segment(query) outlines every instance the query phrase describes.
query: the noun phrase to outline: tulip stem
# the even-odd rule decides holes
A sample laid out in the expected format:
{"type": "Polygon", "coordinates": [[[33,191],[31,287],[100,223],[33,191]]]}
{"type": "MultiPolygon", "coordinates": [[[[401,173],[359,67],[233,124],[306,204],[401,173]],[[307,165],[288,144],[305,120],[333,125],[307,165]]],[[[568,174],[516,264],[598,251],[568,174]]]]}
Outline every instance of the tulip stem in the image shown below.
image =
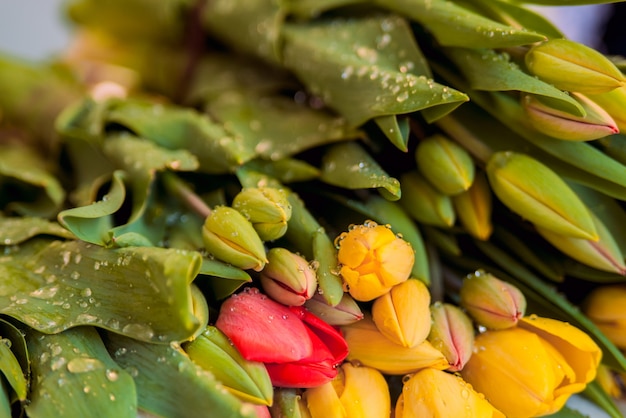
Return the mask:
{"type": "Polygon", "coordinates": [[[163,183],[168,192],[172,193],[177,198],[189,209],[204,218],[208,217],[212,212],[210,208],[186,183],[173,173],[169,172],[162,173],[163,183]]]}
{"type": "Polygon", "coordinates": [[[449,115],[442,118],[437,122],[437,126],[471,153],[474,157],[483,162],[486,162],[493,153],[493,150],[486,145],[453,116],[449,115]]]}

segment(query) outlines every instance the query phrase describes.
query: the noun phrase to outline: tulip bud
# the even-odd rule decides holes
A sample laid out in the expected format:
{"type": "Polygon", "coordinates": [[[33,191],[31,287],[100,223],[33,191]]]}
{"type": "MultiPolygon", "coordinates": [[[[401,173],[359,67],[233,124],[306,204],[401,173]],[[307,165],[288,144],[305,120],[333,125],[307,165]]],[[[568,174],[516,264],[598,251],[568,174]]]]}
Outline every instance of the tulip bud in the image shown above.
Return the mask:
{"type": "Polygon", "coordinates": [[[492,197],[491,192],[485,176],[481,174],[476,176],[472,186],[466,191],[457,195],[452,197],[454,208],[461,223],[469,234],[480,240],[486,240],[490,237],[493,230],[493,226],[491,221],[492,205],[492,197]]]}
{"type": "Polygon", "coordinates": [[[372,318],[380,332],[395,343],[407,347],[413,347],[423,342],[427,337],[431,327],[429,306],[430,302],[430,292],[424,283],[416,279],[410,279],[393,287],[390,292],[377,298],[372,305],[372,318]]]}
{"type": "Polygon", "coordinates": [[[338,376],[332,381],[320,386],[308,389],[304,392],[303,396],[307,403],[308,408],[312,418],[340,417],[349,418],[353,417],[374,418],[390,416],[390,395],[388,385],[382,373],[375,369],[361,366],[357,367],[349,363],[345,363],[340,367],[338,376]]]}
{"type": "Polygon", "coordinates": [[[597,240],[598,236],[589,210],[570,187],[553,171],[547,166],[535,159],[524,154],[508,152],[495,152],[488,161],[486,170],[492,189],[496,195],[508,208],[537,225],[561,234],[584,239],[597,240]]]}
{"type": "Polygon", "coordinates": [[[525,58],[526,66],[532,74],[562,90],[592,94],[597,94],[609,91],[624,85],[624,78],[620,70],[607,58],[602,54],[594,49],[577,42],[565,39],[552,39],[533,47],[528,51],[525,58]]]}
{"type": "Polygon", "coordinates": [[[429,225],[447,228],[453,225],[455,221],[455,214],[452,203],[451,198],[435,189],[417,170],[404,173],[400,178],[400,182],[402,186],[402,196],[399,202],[405,209],[409,215],[419,222],[429,225]]]}
{"type": "Polygon", "coordinates": [[[457,375],[434,369],[428,368],[417,372],[404,382],[402,392],[396,403],[395,418],[453,417],[505,418],[503,414],[487,401],[483,395],[476,392],[472,386],[457,375]]]}
{"type": "Polygon", "coordinates": [[[415,156],[418,168],[427,180],[440,192],[449,196],[458,194],[469,189],[473,181],[475,169],[473,160],[467,151],[456,143],[450,140],[442,135],[436,134],[420,142],[416,149],[415,156]]]}
{"type": "Polygon", "coordinates": [[[564,236],[545,229],[538,227],[536,229],[538,233],[555,247],[565,254],[582,263],[600,270],[617,273],[622,275],[626,275],[626,267],[622,253],[613,236],[600,220],[596,216],[592,215],[596,231],[599,236],[599,240],[595,241],[564,236]]]}
{"type": "Polygon", "coordinates": [[[309,311],[323,320],[330,325],[337,326],[347,325],[355,322],[363,318],[363,314],[357,302],[351,297],[349,293],[344,293],[341,299],[337,305],[333,306],[328,303],[320,293],[316,293],[313,297],[305,302],[305,306],[309,311]]]}
{"type": "Polygon", "coordinates": [[[303,257],[286,249],[277,247],[269,250],[267,254],[268,262],[265,266],[260,275],[260,282],[266,294],[282,304],[290,306],[299,306],[303,304],[314,295],[317,287],[317,280],[315,270],[303,257]]]}
{"type": "Polygon", "coordinates": [[[407,280],[410,276],[414,261],[414,251],[408,242],[395,235],[389,227],[377,224],[372,221],[367,221],[362,225],[355,225],[335,239],[335,243],[338,247],[338,260],[340,264],[340,274],[351,296],[360,301],[369,301],[390,291],[393,286],[407,280]]]}
{"type": "Polygon", "coordinates": [[[235,196],[232,203],[232,207],[240,212],[249,220],[261,239],[264,241],[271,241],[279,238],[283,236],[287,229],[287,223],[291,216],[292,211],[291,206],[287,199],[287,195],[283,189],[268,187],[253,187],[251,188],[245,188],[235,196]]]}
{"type": "Polygon", "coordinates": [[[620,348],[626,350],[626,285],[622,284],[616,284],[614,285],[606,285],[595,288],[586,299],[584,305],[584,311],[589,318],[604,334],[607,338],[620,348]]]}
{"type": "Polygon", "coordinates": [[[205,220],[202,233],[204,245],[207,251],[219,260],[229,263],[242,269],[252,269],[256,271],[261,271],[267,261],[263,243],[249,221],[239,212],[231,207],[219,206],[214,209],[205,220]]]}
{"type": "Polygon", "coordinates": [[[272,418],[312,418],[309,412],[305,401],[303,400],[299,390],[291,388],[276,388],[274,394],[274,402],[270,409],[272,418]]]}
{"type": "Polygon", "coordinates": [[[527,115],[527,119],[535,129],[545,134],[562,140],[581,141],[594,140],[620,132],[614,119],[601,107],[588,98],[578,93],[571,93],[571,97],[580,103],[585,112],[585,116],[578,116],[550,106],[542,97],[530,94],[522,95],[522,105],[527,115]]]}
{"type": "Polygon", "coordinates": [[[227,390],[244,401],[265,405],[271,405],[273,397],[273,387],[268,373],[263,363],[246,360],[242,356],[221,331],[213,326],[208,326],[204,332],[194,340],[183,345],[183,349],[193,362],[212,373],[218,381],[222,383],[227,390]]]}
{"type": "Polygon", "coordinates": [[[502,329],[515,326],[520,318],[524,315],[526,307],[525,297],[519,289],[511,284],[503,281],[489,273],[479,270],[464,279],[460,291],[460,304],[478,324],[490,329],[502,329]]]}
{"type": "Polygon", "coordinates": [[[600,364],[598,368],[598,372],[596,377],[596,381],[602,389],[606,393],[610,396],[615,399],[621,398],[623,394],[623,390],[621,386],[618,382],[618,376],[610,369],[604,364],[600,364]]]}
{"type": "Polygon", "coordinates": [[[447,303],[441,303],[437,302],[430,307],[431,315],[433,321],[428,339],[434,347],[443,353],[447,360],[450,366],[447,370],[454,371],[460,371],[471,357],[474,343],[474,330],[472,322],[468,316],[461,310],[455,306],[447,303]]]}
{"type": "Polygon", "coordinates": [[[440,351],[436,349],[426,340],[414,347],[405,347],[395,343],[382,334],[368,315],[362,320],[342,328],[349,350],[347,359],[358,364],[374,368],[386,374],[400,375],[414,372],[423,368],[430,367],[442,370],[448,368],[448,362],[440,351]]]}
{"type": "Polygon", "coordinates": [[[619,130],[626,131],[626,115],[624,111],[626,107],[626,86],[623,86],[601,94],[591,95],[587,97],[603,108],[614,120],[619,130]]]}

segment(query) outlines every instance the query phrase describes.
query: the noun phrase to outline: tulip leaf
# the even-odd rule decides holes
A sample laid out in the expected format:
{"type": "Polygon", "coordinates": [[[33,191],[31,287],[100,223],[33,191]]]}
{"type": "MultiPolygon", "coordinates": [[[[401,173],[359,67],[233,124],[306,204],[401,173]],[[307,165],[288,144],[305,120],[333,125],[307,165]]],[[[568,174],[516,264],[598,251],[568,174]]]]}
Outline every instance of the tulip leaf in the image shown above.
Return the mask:
{"type": "Polygon", "coordinates": [[[611,397],[602,387],[597,381],[591,381],[586,387],[583,393],[583,395],[592,401],[601,408],[612,418],[623,418],[623,414],[617,406],[613,399],[611,397]]]}
{"type": "Polygon", "coordinates": [[[116,364],[108,353],[97,331],[92,327],[80,327],[56,334],[46,335],[33,330],[25,330],[27,343],[31,357],[31,366],[33,375],[30,402],[26,407],[27,416],[35,418],[70,417],[88,417],[109,416],[134,418],[137,414],[137,399],[133,379],[130,374],[116,364]]]}
{"type": "Polygon", "coordinates": [[[410,130],[409,129],[409,118],[404,118],[398,119],[397,115],[384,115],[374,118],[374,121],[382,132],[383,132],[392,144],[402,151],[407,152],[408,150],[408,142],[410,130]]]}
{"type": "Polygon", "coordinates": [[[0,351],[0,372],[4,376],[3,383],[9,385],[4,387],[6,393],[10,393],[7,400],[12,404],[18,401],[24,402],[28,395],[28,388],[30,377],[30,363],[28,349],[23,333],[13,324],[2,318],[0,318],[0,351]]]}
{"type": "Polygon", "coordinates": [[[424,59],[416,44],[408,23],[402,18],[391,15],[361,18],[321,20],[305,23],[289,23],[284,25],[284,56],[283,65],[294,73],[311,92],[321,97],[327,105],[341,114],[352,126],[358,126],[371,119],[379,116],[410,113],[434,107],[440,108],[438,117],[448,113],[467,100],[465,94],[437,83],[427,74],[414,71],[424,59]]]}
{"type": "Polygon", "coordinates": [[[200,268],[201,258],[200,253],[152,247],[134,247],[111,249],[96,246],[80,241],[50,241],[36,238],[28,241],[5,256],[5,261],[0,266],[2,281],[0,288],[0,312],[16,319],[44,333],[53,333],[81,325],[93,325],[143,340],[161,342],[185,340],[197,332],[202,325],[195,312],[190,285],[200,268]]]}
{"type": "Polygon", "coordinates": [[[195,364],[178,346],[170,344],[150,344],[108,332],[104,338],[106,347],[112,355],[114,360],[133,375],[137,390],[138,405],[139,409],[161,417],[180,417],[205,416],[209,410],[211,415],[227,418],[254,417],[254,411],[245,407],[235,396],[227,392],[213,374],[195,364]]]}
{"type": "Polygon", "coordinates": [[[286,184],[294,182],[299,182],[317,179],[320,175],[320,170],[312,165],[302,160],[291,158],[283,158],[275,161],[259,159],[250,160],[246,165],[247,169],[264,173],[269,176],[274,178],[281,183],[286,184]]]}
{"type": "Polygon", "coordinates": [[[516,64],[510,60],[509,55],[505,52],[497,52],[492,50],[469,48],[445,48],[445,53],[451,58],[458,68],[467,79],[471,88],[476,90],[497,91],[507,91],[516,90],[548,97],[556,100],[550,102],[555,106],[559,105],[560,109],[578,116],[584,116],[585,112],[580,104],[568,94],[526,73],[516,64]]]}
{"type": "Polygon", "coordinates": [[[559,411],[553,414],[547,415],[544,417],[549,418],[589,418],[588,416],[584,414],[577,410],[571,408],[566,405],[562,407],[559,411]]]}
{"type": "Polygon", "coordinates": [[[217,300],[221,300],[232,294],[244,284],[252,281],[250,275],[244,270],[214,259],[202,258],[202,265],[198,274],[198,280],[202,280],[202,276],[208,276],[208,286],[211,288],[213,297],[217,300]]]}
{"type": "Polygon", "coordinates": [[[0,237],[2,237],[1,245],[12,245],[19,244],[38,235],[49,235],[61,238],[72,239],[76,237],[69,231],[57,223],[40,217],[6,217],[0,216],[0,237]]]}
{"type": "Polygon", "coordinates": [[[242,138],[248,148],[253,149],[257,156],[269,160],[278,160],[324,144],[361,137],[362,133],[346,124],[345,120],[324,110],[312,108],[304,104],[300,104],[285,96],[253,95],[249,93],[231,91],[223,94],[208,103],[207,110],[216,120],[222,122],[233,135],[242,138]]]}
{"type": "Polygon", "coordinates": [[[328,149],[323,157],[322,166],[321,180],[330,184],[348,189],[357,189],[378,188],[386,199],[393,200],[399,200],[401,193],[399,181],[386,173],[374,158],[369,155],[362,146],[355,142],[349,142],[347,143],[335,144],[328,149]]]}
{"type": "Polygon", "coordinates": [[[321,293],[324,299],[329,305],[334,306],[339,304],[344,294],[343,283],[336,271],[338,265],[337,252],[333,242],[329,237],[324,228],[320,227],[314,232],[312,243],[314,259],[319,263],[316,272],[318,283],[318,292],[321,293]]]}
{"type": "Polygon", "coordinates": [[[18,144],[14,145],[4,144],[0,146],[0,183],[4,187],[0,187],[0,207],[9,212],[15,212],[21,215],[31,216],[48,217],[54,216],[64,202],[66,193],[59,181],[47,168],[49,164],[38,154],[33,150],[23,145],[18,144]]]}

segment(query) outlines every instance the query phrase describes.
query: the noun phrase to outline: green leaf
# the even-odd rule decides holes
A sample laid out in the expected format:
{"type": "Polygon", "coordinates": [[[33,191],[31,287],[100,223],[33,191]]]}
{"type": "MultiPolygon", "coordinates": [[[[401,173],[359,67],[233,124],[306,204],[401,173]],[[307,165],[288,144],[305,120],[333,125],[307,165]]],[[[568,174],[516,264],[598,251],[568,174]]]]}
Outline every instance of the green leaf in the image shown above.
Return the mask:
{"type": "Polygon", "coordinates": [[[304,83],[308,90],[317,95],[330,107],[337,111],[353,126],[358,126],[373,118],[380,116],[411,113],[433,107],[438,108],[442,114],[448,113],[467,100],[465,94],[437,83],[427,74],[416,72],[424,59],[414,40],[413,34],[406,20],[394,15],[377,16],[373,17],[323,20],[304,23],[289,23],[284,25],[284,56],[283,65],[290,70],[304,83]]]}
{"type": "Polygon", "coordinates": [[[259,159],[252,160],[245,164],[247,169],[264,173],[269,176],[274,178],[281,183],[286,184],[296,182],[306,181],[316,179],[321,175],[319,169],[304,161],[292,158],[284,158],[275,161],[259,159]]]}
{"type": "Polygon", "coordinates": [[[204,278],[208,281],[208,286],[212,289],[214,298],[220,300],[225,298],[233,293],[244,284],[252,281],[250,275],[244,270],[214,259],[202,258],[202,265],[198,274],[198,280],[202,280],[202,276],[209,276],[204,278]]]}
{"type": "Polygon", "coordinates": [[[374,118],[374,121],[380,129],[390,141],[395,146],[402,151],[407,152],[408,150],[408,141],[410,132],[409,125],[409,118],[404,118],[398,119],[397,115],[386,115],[374,118]]]}
{"type": "Polygon", "coordinates": [[[35,418],[94,417],[109,416],[135,418],[137,413],[137,399],[132,376],[115,363],[108,353],[97,331],[91,327],[80,327],[57,334],[47,335],[31,330],[25,330],[27,342],[32,361],[31,366],[33,374],[30,401],[26,408],[27,416],[35,418]]]}
{"type": "Polygon", "coordinates": [[[362,189],[377,188],[383,193],[384,197],[390,200],[399,200],[401,195],[400,182],[387,174],[373,157],[369,155],[361,145],[355,142],[350,142],[332,145],[325,153],[322,161],[321,174],[321,180],[329,184],[349,189],[362,189]]]}
{"type": "Polygon", "coordinates": [[[202,305],[193,299],[190,285],[200,269],[201,257],[199,253],[160,248],[144,247],[108,249],[78,241],[50,241],[39,239],[32,239],[6,255],[0,267],[0,311],[44,333],[55,333],[81,325],[93,325],[143,340],[158,342],[180,341],[190,338],[203,326],[196,308],[202,305]]]}
{"type": "Polygon", "coordinates": [[[623,418],[623,414],[617,406],[614,401],[608,393],[602,389],[601,385],[596,381],[588,383],[582,395],[589,399],[601,408],[612,418],[623,418]]]}
{"type": "Polygon", "coordinates": [[[53,217],[61,207],[65,198],[65,192],[58,179],[50,172],[49,163],[32,149],[20,144],[2,144],[0,148],[0,187],[0,207],[9,212],[16,212],[21,215],[45,217],[53,217]]]}
{"type": "Polygon", "coordinates": [[[12,245],[19,244],[38,235],[49,235],[61,238],[71,239],[75,238],[74,234],[58,224],[59,223],[36,217],[6,217],[0,216],[0,237],[2,237],[1,245],[12,245]]]}
{"type": "Polygon", "coordinates": [[[4,388],[12,390],[9,398],[10,402],[23,401],[28,397],[28,387],[31,375],[29,365],[30,363],[29,354],[24,335],[16,326],[3,318],[0,318],[0,349],[2,353],[0,356],[0,369],[10,387],[4,388]]]}
{"type": "Polygon", "coordinates": [[[553,414],[547,415],[544,417],[548,418],[589,418],[588,416],[584,414],[577,410],[572,409],[567,406],[564,406],[557,412],[553,414]]]}
{"type": "Polygon", "coordinates": [[[316,272],[318,283],[318,292],[321,293],[325,301],[332,306],[336,306],[341,300],[344,294],[343,281],[336,271],[338,265],[337,252],[333,242],[323,227],[319,227],[313,234],[312,244],[313,250],[313,257],[319,263],[316,272]]]}
{"type": "Polygon", "coordinates": [[[179,346],[167,344],[150,344],[107,332],[105,339],[105,343],[114,360],[132,375],[136,384],[139,409],[161,417],[176,418],[184,418],[196,416],[205,416],[209,411],[212,416],[227,418],[254,417],[254,411],[244,405],[233,395],[226,391],[214,375],[192,362],[179,346]]]}

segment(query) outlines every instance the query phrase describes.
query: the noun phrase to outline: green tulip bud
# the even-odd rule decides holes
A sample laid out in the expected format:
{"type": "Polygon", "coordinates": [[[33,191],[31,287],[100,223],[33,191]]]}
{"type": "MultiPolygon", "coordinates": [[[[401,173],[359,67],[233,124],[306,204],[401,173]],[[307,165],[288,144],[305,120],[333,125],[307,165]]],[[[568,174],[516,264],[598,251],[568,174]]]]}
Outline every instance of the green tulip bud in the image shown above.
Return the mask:
{"type": "Polygon", "coordinates": [[[290,388],[276,388],[274,396],[274,402],[270,409],[270,411],[272,418],[311,418],[311,414],[310,414],[305,401],[302,396],[299,390],[290,388]]]}
{"type": "Polygon", "coordinates": [[[231,207],[219,206],[214,209],[205,220],[202,233],[205,249],[216,258],[240,268],[261,271],[267,261],[264,245],[250,222],[239,212],[231,207]]]}
{"type": "Polygon", "coordinates": [[[277,247],[269,250],[267,254],[268,259],[268,263],[261,272],[260,277],[260,282],[266,294],[275,300],[285,305],[292,306],[298,306],[302,305],[315,294],[318,282],[317,283],[316,272],[312,265],[301,256],[286,249],[277,247]]]}
{"type": "Polygon", "coordinates": [[[594,49],[577,42],[565,39],[552,39],[533,47],[528,51],[525,57],[526,66],[532,74],[562,90],[591,94],[603,93],[624,85],[624,77],[620,70],[607,58],[602,54],[594,49]]]}
{"type": "Polygon", "coordinates": [[[464,279],[459,293],[460,299],[460,304],[474,320],[478,324],[490,329],[503,329],[515,326],[525,313],[526,305],[526,299],[520,290],[512,284],[505,282],[486,272],[478,270],[464,279]]]}
{"type": "Polygon", "coordinates": [[[486,178],[482,173],[476,177],[472,185],[467,191],[452,197],[454,208],[461,223],[467,232],[474,237],[481,240],[488,240],[493,230],[493,225],[491,221],[492,205],[492,195],[486,178]]]}
{"type": "Polygon", "coordinates": [[[404,174],[400,177],[400,181],[402,188],[402,196],[399,202],[405,209],[409,215],[419,222],[429,225],[448,228],[453,225],[455,221],[455,213],[453,207],[451,198],[435,189],[417,170],[413,170],[404,174]]]}
{"type": "Polygon", "coordinates": [[[355,322],[363,318],[363,313],[355,300],[346,291],[342,297],[338,304],[334,306],[330,305],[325,299],[323,294],[317,293],[310,299],[305,302],[305,307],[312,313],[322,319],[330,325],[339,326],[347,325],[355,322]]]}
{"type": "Polygon", "coordinates": [[[626,112],[623,111],[626,109],[626,86],[623,86],[601,94],[590,95],[587,97],[603,108],[613,119],[616,123],[618,129],[622,131],[626,131],[626,112]]]}
{"type": "Polygon", "coordinates": [[[270,187],[254,187],[250,188],[245,188],[235,196],[231,206],[240,212],[249,220],[261,239],[264,241],[272,241],[283,236],[287,229],[287,223],[291,216],[292,211],[290,203],[288,201],[286,192],[282,189],[270,187]]]}
{"type": "Polygon", "coordinates": [[[183,345],[183,349],[192,361],[204,369],[212,373],[218,381],[222,383],[227,390],[244,401],[264,405],[272,405],[273,399],[273,387],[268,373],[263,363],[244,359],[227,337],[220,330],[213,326],[208,326],[204,332],[197,338],[183,345]]]}
{"type": "Polygon", "coordinates": [[[577,116],[559,109],[552,107],[539,96],[528,94],[522,95],[522,105],[532,126],[539,131],[545,134],[559,139],[575,141],[590,141],[620,132],[615,121],[604,109],[582,94],[572,92],[571,97],[580,103],[585,112],[585,116],[577,116]]]}
{"type": "Polygon", "coordinates": [[[415,156],[418,168],[424,176],[437,190],[446,195],[455,195],[469,189],[474,179],[474,163],[471,157],[467,151],[456,143],[441,135],[434,135],[420,142],[416,149],[415,156]]]}
{"type": "Polygon", "coordinates": [[[461,370],[470,358],[474,347],[474,329],[472,321],[462,310],[455,306],[447,303],[437,302],[429,307],[432,319],[432,324],[428,340],[437,349],[443,353],[450,365],[448,370],[456,372],[461,370]]]}
{"type": "Polygon", "coordinates": [[[548,167],[537,160],[524,154],[508,152],[495,152],[488,161],[486,171],[493,191],[500,200],[513,211],[536,225],[564,235],[586,239],[597,240],[598,236],[590,213],[584,204],[570,187],[554,172],[548,167]]]}

